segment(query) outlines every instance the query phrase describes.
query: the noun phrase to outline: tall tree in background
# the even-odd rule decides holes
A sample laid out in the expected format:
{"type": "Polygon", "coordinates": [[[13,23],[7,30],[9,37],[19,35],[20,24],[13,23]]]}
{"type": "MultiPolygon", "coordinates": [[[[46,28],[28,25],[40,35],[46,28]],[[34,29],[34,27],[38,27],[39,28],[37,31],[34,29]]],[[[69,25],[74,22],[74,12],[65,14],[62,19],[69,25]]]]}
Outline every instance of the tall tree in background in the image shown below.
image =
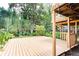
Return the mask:
{"type": "Polygon", "coordinates": [[[44,6],[43,4],[39,4],[33,3],[35,4],[23,4],[22,7],[22,12],[21,13],[24,19],[29,20],[30,20],[31,25],[30,28],[31,33],[32,33],[35,27],[35,25],[43,25],[47,28],[46,29],[52,25],[50,25],[51,23],[50,24],[51,20],[51,16],[50,9],[50,4],[45,10],[46,5],[44,6]],[[50,26],[48,26],[49,24],[50,26]],[[46,9],[47,9],[47,10],[46,11],[46,9]]]}
{"type": "Polygon", "coordinates": [[[29,20],[29,22],[31,23],[30,30],[30,31],[32,34],[36,24],[38,23],[39,24],[38,11],[37,5],[40,6],[38,4],[34,3],[36,4],[23,4],[21,9],[22,9],[21,15],[22,15],[25,20],[29,20]]]}
{"type": "Polygon", "coordinates": [[[6,11],[2,6],[0,9],[0,29],[3,28],[5,28],[5,18],[9,16],[7,9],[6,11]]]}

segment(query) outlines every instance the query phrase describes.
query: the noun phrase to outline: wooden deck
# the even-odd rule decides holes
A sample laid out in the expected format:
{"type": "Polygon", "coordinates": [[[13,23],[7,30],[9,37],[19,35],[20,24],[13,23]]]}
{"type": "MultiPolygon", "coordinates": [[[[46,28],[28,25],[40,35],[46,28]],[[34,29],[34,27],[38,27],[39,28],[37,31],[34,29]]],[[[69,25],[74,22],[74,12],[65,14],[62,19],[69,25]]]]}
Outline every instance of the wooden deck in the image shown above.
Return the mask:
{"type": "MultiPolygon", "coordinates": [[[[4,50],[1,54],[1,56],[52,56],[52,40],[51,39],[53,38],[42,36],[37,36],[33,37],[29,37],[19,38],[14,38],[8,41],[6,45],[4,46],[3,50],[4,50]]],[[[58,55],[66,51],[67,50],[68,50],[67,46],[65,41],[57,39],[57,43],[55,44],[57,44],[56,49],[56,54],[58,55]]]]}

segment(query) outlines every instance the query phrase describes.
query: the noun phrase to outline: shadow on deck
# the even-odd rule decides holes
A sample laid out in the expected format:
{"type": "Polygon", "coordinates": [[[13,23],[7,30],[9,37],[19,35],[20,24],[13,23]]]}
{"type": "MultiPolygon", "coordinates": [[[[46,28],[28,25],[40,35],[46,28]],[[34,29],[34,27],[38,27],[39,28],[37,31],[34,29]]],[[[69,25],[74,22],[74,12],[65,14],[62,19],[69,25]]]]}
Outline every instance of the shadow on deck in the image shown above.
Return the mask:
{"type": "Polygon", "coordinates": [[[68,53],[69,51],[66,53],[66,56],[79,56],[79,45],[71,49],[71,54],[68,53]]]}
{"type": "Polygon", "coordinates": [[[73,48],[72,49],[65,52],[59,55],[60,56],[79,56],[79,44],[73,48]]]}

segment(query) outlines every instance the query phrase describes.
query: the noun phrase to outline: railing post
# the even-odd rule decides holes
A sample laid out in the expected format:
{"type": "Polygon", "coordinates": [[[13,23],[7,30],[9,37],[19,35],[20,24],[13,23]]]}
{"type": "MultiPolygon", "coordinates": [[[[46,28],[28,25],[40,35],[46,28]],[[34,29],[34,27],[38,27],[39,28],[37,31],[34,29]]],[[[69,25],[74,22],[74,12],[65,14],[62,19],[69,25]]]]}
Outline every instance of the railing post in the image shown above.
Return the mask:
{"type": "Polygon", "coordinates": [[[60,23],[60,39],[62,39],[62,32],[61,34],[62,30],[62,25],[60,23]]]}
{"type": "Polygon", "coordinates": [[[70,19],[69,17],[67,22],[68,24],[68,41],[67,39],[68,48],[71,48],[70,36],[70,19]]]}
{"type": "Polygon", "coordinates": [[[75,22],[75,33],[76,39],[75,43],[77,43],[77,22],[75,22]]]}

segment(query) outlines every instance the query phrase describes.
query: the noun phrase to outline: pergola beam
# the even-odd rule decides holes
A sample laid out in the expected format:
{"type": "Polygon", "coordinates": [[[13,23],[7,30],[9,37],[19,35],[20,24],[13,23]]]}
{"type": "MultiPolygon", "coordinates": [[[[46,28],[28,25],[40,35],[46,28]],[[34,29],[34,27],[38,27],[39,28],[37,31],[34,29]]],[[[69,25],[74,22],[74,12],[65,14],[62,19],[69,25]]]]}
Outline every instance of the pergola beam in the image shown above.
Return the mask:
{"type": "MultiPolygon", "coordinates": [[[[79,20],[71,20],[70,23],[72,23],[79,22],[79,20]]],[[[67,24],[66,20],[65,22],[58,22],[60,23],[56,22],[59,24],[67,24]]]]}

